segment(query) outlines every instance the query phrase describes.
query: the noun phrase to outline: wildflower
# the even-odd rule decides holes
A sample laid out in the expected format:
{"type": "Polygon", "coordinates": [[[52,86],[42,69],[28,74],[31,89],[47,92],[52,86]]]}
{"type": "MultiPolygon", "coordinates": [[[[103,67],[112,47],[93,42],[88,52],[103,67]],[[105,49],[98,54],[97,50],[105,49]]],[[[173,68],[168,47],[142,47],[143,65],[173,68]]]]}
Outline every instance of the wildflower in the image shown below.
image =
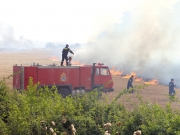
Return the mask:
{"type": "Polygon", "coordinates": [[[111,127],[111,123],[106,123],[105,125],[104,123],[104,128],[110,128],[111,127]]]}
{"type": "Polygon", "coordinates": [[[71,130],[73,134],[74,135],[75,135],[76,131],[76,129],[75,129],[73,124],[71,124],[71,130]]]}
{"type": "Polygon", "coordinates": [[[141,131],[140,130],[136,130],[138,131],[135,131],[133,135],[141,135],[141,131]]]}
{"type": "Polygon", "coordinates": [[[55,126],[55,122],[53,121],[51,121],[52,125],[55,126]]]}
{"type": "Polygon", "coordinates": [[[71,123],[71,129],[75,128],[74,127],[73,123],[72,125],[71,123]]]}
{"type": "Polygon", "coordinates": [[[104,135],[110,135],[109,131],[105,131],[104,135]]]}
{"type": "Polygon", "coordinates": [[[70,129],[71,127],[71,122],[65,118],[63,118],[62,121],[62,126],[66,129],[70,129]]]}
{"type": "Polygon", "coordinates": [[[54,132],[53,128],[50,128],[50,130],[53,134],[54,132]]]}
{"type": "Polygon", "coordinates": [[[76,132],[76,129],[74,128],[73,127],[72,132],[76,132]]]}
{"type": "Polygon", "coordinates": [[[53,135],[57,135],[54,131],[53,135]]]}
{"type": "Polygon", "coordinates": [[[66,123],[67,119],[65,118],[63,118],[62,121],[64,123],[66,123]]]}

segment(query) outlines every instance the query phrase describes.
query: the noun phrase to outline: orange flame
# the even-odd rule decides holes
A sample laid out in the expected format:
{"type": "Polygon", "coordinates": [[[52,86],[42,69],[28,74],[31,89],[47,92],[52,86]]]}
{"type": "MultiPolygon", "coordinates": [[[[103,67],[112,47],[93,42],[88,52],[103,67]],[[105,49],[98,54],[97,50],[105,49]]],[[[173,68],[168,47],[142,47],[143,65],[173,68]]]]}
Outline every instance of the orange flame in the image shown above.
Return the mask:
{"type": "Polygon", "coordinates": [[[130,78],[132,74],[134,76],[135,79],[137,76],[135,72],[133,72],[130,74],[125,75],[127,76],[123,76],[123,78],[130,78]]]}
{"type": "MultiPolygon", "coordinates": [[[[135,72],[131,72],[131,74],[126,74],[128,75],[123,76],[123,78],[128,78],[128,80],[131,76],[132,74],[134,77],[134,81],[143,82],[144,82],[145,84],[156,85],[158,84],[158,80],[156,79],[148,81],[147,82],[142,79],[144,78],[138,78],[136,73],[135,72]]],[[[113,68],[110,70],[111,75],[122,75],[123,71],[120,72],[119,70],[115,70],[115,67],[111,67],[113,68]]]]}
{"type": "Polygon", "coordinates": [[[49,58],[49,60],[54,61],[59,61],[57,57],[55,56],[51,56],[53,57],[49,58]]]}
{"type": "Polygon", "coordinates": [[[156,79],[152,80],[151,80],[147,82],[143,82],[146,84],[157,85],[158,84],[158,80],[156,79]]]}
{"type": "Polygon", "coordinates": [[[74,65],[80,65],[81,64],[80,61],[71,61],[71,64],[74,65]]]}
{"type": "Polygon", "coordinates": [[[140,82],[144,80],[141,78],[137,78],[137,77],[133,79],[138,82],[140,82]]]}
{"type": "Polygon", "coordinates": [[[135,72],[132,72],[132,73],[122,77],[125,78],[130,78],[132,74],[134,76],[134,80],[139,82],[144,80],[142,78],[138,78],[135,72]]]}
{"type": "Polygon", "coordinates": [[[110,71],[111,75],[120,75],[118,76],[122,75],[123,71],[119,72],[121,71],[117,70],[115,72],[115,68],[113,66],[112,69],[110,71]]]}

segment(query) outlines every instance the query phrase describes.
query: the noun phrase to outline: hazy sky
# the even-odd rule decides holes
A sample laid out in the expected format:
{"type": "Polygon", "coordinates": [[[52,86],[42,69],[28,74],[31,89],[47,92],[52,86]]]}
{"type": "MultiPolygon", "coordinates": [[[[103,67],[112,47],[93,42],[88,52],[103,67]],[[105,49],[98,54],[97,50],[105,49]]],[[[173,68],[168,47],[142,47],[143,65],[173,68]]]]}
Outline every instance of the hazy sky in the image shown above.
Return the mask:
{"type": "Polygon", "coordinates": [[[86,43],[92,41],[98,37],[100,33],[104,31],[113,29],[114,25],[123,22],[122,18],[125,12],[137,13],[140,7],[142,10],[139,12],[146,12],[148,9],[153,15],[159,14],[160,9],[163,9],[163,12],[168,12],[172,10],[174,5],[180,0],[75,0],[77,1],[71,0],[0,0],[0,33],[1,35],[3,30],[5,34],[7,28],[11,27],[13,31],[13,35],[17,40],[21,37],[34,41],[57,42],[65,42],[86,43]],[[148,8],[143,5],[149,5],[148,8]]]}
{"type": "Polygon", "coordinates": [[[143,10],[152,10],[154,14],[158,13],[159,8],[167,9],[167,13],[171,9],[173,5],[177,3],[178,0],[75,0],[77,1],[71,0],[0,0],[0,29],[2,34],[3,30],[5,34],[7,28],[11,27],[13,31],[13,35],[15,39],[19,39],[21,37],[34,41],[57,42],[65,42],[86,43],[92,41],[97,38],[99,34],[106,30],[110,30],[113,29],[114,25],[122,22],[123,13],[128,11],[135,12],[142,6],[146,3],[153,7],[143,10]],[[157,9],[153,9],[154,6],[157,9]]]}

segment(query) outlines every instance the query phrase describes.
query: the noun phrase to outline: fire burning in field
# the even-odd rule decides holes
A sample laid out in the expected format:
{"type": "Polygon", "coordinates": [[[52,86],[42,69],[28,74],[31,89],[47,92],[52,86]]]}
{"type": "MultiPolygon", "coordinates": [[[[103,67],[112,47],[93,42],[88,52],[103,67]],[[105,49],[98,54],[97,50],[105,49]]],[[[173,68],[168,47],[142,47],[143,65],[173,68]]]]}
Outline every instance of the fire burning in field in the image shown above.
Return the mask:
{"type": "MultiPolygon", "coordinates": [[[[71,64],[74,65],[86,65],[84,64],[83,64],[79,61],[71,61],[71,64]]],[[[59,57],[53,56],[48,59],[51,61],[61,61],[57,58],[59,57]]]]}
{"type": "Polygon", "coordinates": [[[157,85],[158,84],[158,80],[156,79],[152,80],[151,80],[147,82],[143,82],[146,84],[157,85]]]}
{"type": "Polygon", "coordinates": [[[59,61],[59,59],[55,56],[51,56],[53,57],[49,58],[49,60],[54,61],[59,61]]]}
{"type": "MultiPolygon", "coordinates": [[[[148,81],[144,81],[143,78],[138,78],[136,73],[134,72],[130,73],[132,74],[128,74],[122,77],[128,79],[133,75],[134,77],[134,81],[139,82],[144,82],[144,84],[157,85],[158,84],[158,80],[156,79],[155,79],[148,81]]],[[[120,72],[119,70],[115,70],[114,66],[110,71],[112,75],[115,75],[122,76],[123,72],[123,71],[120,72]]]]}
{"type": "MultiPolygon", "coordinates": [[[[57,58],[59,57],[53,56],[49,58],[49,60],[54,61],[61,61],[57,58]]],[[[71,61],[71,64],[74,65],[81,65],[80,61],[71,61]]]]}
{"type": "Polygon", "coordinates": [[[130,78],[132,74],[134,76],[134,80],[139,82],[144,80],[142,78],[138,78],[135,72],[131,72],[133,73],[123,76],[123,78],[130,78]]]}
{"type": "Polygon", "coordinates": [[[79,61],[71,61],[71,64],[74,65],[85,65],[83,64],[79,61]]]}
{"type": "Polygon", "coordinates": [[[133,75],[135,79],[137,77],[135,72],[130,73],[132,74],[128,74],[122,77],[125,78],[129,78],[133,75]]]}
{"type": "Polygon", "coordinates": [[[111,67],[113,68],[110,70],[111,75],[118,75],[118,76],[122,75],[123,71],[119,72],[121,71],[117,70],[115,72],[115,67],[111,67]]]}

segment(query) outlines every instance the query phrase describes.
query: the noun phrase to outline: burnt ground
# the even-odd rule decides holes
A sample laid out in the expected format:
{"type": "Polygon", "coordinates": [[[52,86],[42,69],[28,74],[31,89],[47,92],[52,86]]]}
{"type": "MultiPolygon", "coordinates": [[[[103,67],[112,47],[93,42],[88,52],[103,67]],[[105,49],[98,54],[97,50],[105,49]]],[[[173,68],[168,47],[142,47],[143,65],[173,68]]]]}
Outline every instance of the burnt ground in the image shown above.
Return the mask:
{"type": "MultiPolygon", "coordinates": [[[[33,50],[28,50],[30,51],[25,50],[20,52],[0,52],[0,79],[7,76],[12,75],[12,69],[14,64],[18,64],[18,65],[22,64],[29,65],[33,63],[34,62],[41,64],[54,64],[52,63],[58,64],[61,62],[57,61],[52,61],[51,56],[52,58],[52,55],[51,50],[43,49],[35,49],[33,50]]],[[[131,103],[135,103],[138,102],[137,95],[138,95],[142,96],[143,100],[149,102],[149,103],[158,104],[164,107],[169,101],[169,99],[167,95],[168,93],[168,86],[155,84],[156,85],[149,85],[143,89],[138,90],[133,94],[127,94],[120,98],[119,101],[128,106],[130,106],[130,103],[128,100],[132,101],[131,103]]],[[[126,86],[128,79],[121,76],[115,75],[114,77],[113,75],[114,87],[114,92],[103,94],[103,96],[108,98],[110,102],[111,101],[116,97],[119,92],[120,92],[127,87],[126,86]]],[[[12,78],[11,78],[6,81],[8,86],[12,89],[12,78]]],[[[145,83],[142,81],[138,82],[134,81],[133,84],[135,86],[143,85],[145,83]]],[[[180,108],[180,105],[177,103],[172,103],[172,106],[176,108],[180,108]]],[[[178,97],[180,97],[180,91],[179,93],[180,88],[176,88],[177,96],[178,97]]]]}

